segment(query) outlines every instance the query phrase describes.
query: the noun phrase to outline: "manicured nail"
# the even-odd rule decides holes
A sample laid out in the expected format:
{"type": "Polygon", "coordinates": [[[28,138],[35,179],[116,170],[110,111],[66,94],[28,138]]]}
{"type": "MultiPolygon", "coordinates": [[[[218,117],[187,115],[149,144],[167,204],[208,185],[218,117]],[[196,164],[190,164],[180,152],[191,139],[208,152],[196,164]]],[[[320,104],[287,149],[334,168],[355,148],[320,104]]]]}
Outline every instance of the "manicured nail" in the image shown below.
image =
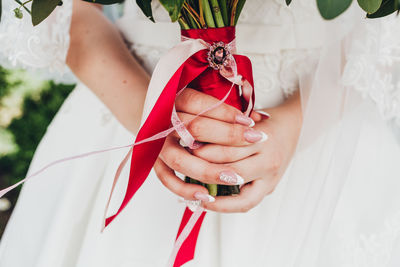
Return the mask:
{"type": "Polygon", "coordinates": [[[237,114],[239,115],[236,115],[235,119],[237,123],[247,126],[252,127],[255,125],[255,122],[249,117],[242,114],[237,114]]]}
{"type": "Polygon", "coordinates": [[[205,194],[200,192],[196,192],[194,195],[194,197],[198,200],[200,200],[206,202],[214,202],[215,200],[216,199],[212,196],[208,194],[205,194]]]}
{"type": "Polygon", "coordinates": [[[201,201],[199,200],[189,200],[182,198],[184,197],[179,197],[178,200],[179,203],[184,203],[188,205],[193,205],[191,206],[200,205],[201,203],[201,201]]]}
{"type": "Polygon", "coordinates": [[[192,149],[197,149],[203,146],[204,144],[202,142],[194,141],[192,149]]]}
{"type": "Polygon", "coordinates": [[[271,116],[270,114],[266,112],[261,110],[257,110],[256,112],[268,118],[272,117],[271,116]]]}
{"type": "Polygon", "coordinates": [[[182,147],[187,147],[187,146],[184,142],[182,138],[181,140],[180,138],[179,143],[182,147]]]}
{"type": "Polygon", "coordinates": [[[268,138],[268,136],[263,132],[252,129],[249,129],[244,132],[244,136],[246,140],[247,141],[253,143],[257,143],[266,141],[268,138]]]}
{"type": "Polygon", "coordinates": [[[219,177],[221,181],[231,184],[235,185],[239,185],[244,184],[244,180],[241,176],[234,172],[230,171],[224,171],[220,173],[220,177],[219,177]]]}
{"type": "Polygon", "coordinates": [[[268,139],[268,135],[266,133],[262,132],[261,131],[262,136],[261,140],[256,143],[261,143],[267,140],[268,139]]]}

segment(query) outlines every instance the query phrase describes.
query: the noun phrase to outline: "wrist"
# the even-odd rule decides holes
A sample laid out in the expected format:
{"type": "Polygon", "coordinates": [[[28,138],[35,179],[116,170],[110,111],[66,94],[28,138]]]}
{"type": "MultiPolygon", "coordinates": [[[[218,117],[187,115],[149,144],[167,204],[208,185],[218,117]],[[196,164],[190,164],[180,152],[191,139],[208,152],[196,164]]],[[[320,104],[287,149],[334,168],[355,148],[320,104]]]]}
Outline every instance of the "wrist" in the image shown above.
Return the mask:
{"type": "MultiPolygon", "coordinates": [[[[300,92],[296,91],[295,93],[287,98],[286,101],[279,105],[271,108],[262,109],[261,111],[266,113],[270,115],[270,119],[273,121],[278,121],[285,122],[286,126],[290,128],[296,132],[300,132],[302,126],[303,118],[301,104],[300,96],[300,92]]],[[[263,119],[267,119],[264,116],[263,119]]]]}

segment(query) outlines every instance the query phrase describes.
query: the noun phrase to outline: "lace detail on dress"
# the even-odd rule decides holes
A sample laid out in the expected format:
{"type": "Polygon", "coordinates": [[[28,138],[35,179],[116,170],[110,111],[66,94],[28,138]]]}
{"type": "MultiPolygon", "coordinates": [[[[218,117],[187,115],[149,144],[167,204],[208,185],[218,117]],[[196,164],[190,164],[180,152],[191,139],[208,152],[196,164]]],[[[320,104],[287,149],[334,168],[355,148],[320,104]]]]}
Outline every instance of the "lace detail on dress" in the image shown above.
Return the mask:
{"type": "Polygon", "coordinates": [[[321,20],[321,18],[314,2],[309,0],[301,0],[293,1],[290,6],[286,5],[285,1],[279,0],[271,0],[267,1],[263,0],[252,0],[251,3],[247,2],[244,7],[239,18],[239,23],[254,24],[275,25],[290,24],[316,20],[321,20]]]}
{"type": "Polygon", "coordinates": [[[44,21],[36,27],[32,26],[31,20],[31,16],[23,10],[24,19],[15,19],[13,9],[19,5],[11,0],[4,1],[2,20],[0,24],[0,61],[3,66],[10,67],[15,67],[39,71],[44,78],[52,78],[58,81],[71,81],[72,74],[69,71],[69,67],[65,63],[69,45],[69,31],[72,14],[72,0],[64,1],[63,5],[56,7],[55,11],[44,21]]]}
{"type": "Polygon", "coordinates": [[[285,98],[289,96],[299,89],[299,80],[301,76],[313,70],[314,62],[318,60],[319,56],[319,49],[298,49],[296,50],[284,50],[275,53],[261,54],[247,54],[252,61],[255,86],[257,96],[256,101],[262,100],[259,107],[260,109],[263,104],[263,100],[261,99],[270,97],[275,92],[282,92],[285,98]]]}
{"type": "Polygon", "coordinates": [[[399,74],[400,68],[400,37],[393,33],[393,29],[400,27],[398,17],[392,17],[378,22],[374,21],[369,23],[364,21],[363,30],[356,33],[358,35],[355,42],[351,45],[349,53],[347,53],[347,62],[344,71],[342,81],[344,85],[360,92],[363,97],[368,97],[375,102],[379,111],[386,120],[395,120],[400,126],[400,78],[399,74]]]}
{"type": "Polygon", "coordinates": [[[342,255],[338,255],[343,259],[343,264],[340,266],[347,267],[353,267],[357,266],[368,267],[380,267],[389,266],[389,264],[393,255],[393,248],[400,233],[400,212],[397,212],[385,220],[381,231],[377,233],[365,234],[360,234],[357,238],[349,239],[347,235],[343,236],[342,239],[344,244],[344,248],[342,255]]]}

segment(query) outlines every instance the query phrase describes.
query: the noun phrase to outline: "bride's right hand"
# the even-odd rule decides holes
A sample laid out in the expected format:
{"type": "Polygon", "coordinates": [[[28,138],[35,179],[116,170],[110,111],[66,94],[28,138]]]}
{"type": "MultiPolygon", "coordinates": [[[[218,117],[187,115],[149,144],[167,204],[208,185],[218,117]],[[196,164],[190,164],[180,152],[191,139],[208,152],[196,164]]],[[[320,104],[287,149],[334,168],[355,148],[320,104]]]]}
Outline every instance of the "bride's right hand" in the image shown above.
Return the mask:
{"type": "MultiPolygon", "coordinates": [[[[174,193],[188,200],[196,200],[195,194],[199,194],[208,195],[208,191],[205,187],[198,185],[185,183],[184,181],[176,176],[175,171],[209,184],[224,184],[231,185],[218,179],[221,169],[221,165],[216,163],[209,162],[194,155],[179,144],[180,137],[175,133],[167,137],[161,153],[154,166],[155,171],[161,182],[174,193]]],[[[197,141],[229,146],[244,146],[249,145],[258,141],[258,139],[246,138],[245,131],[255,131],[250,127],[256,122],[261,120],[262,116],[256,112],[252,112],[251,119],[243,115],[241,111],[227,104],[223,103],[216,108],[209,111],[195,119],[190,124],[186,125],[189,131],[197,141]]],[[[183,122],[189,120],[206,108],[216,104],[218,99],[190,88],[183,91],[177,98],[176,103],[176,107],[178,115],[183,122]]],[[[235,160],[239,160],[248,156],[248,155],[235,154],[235,160]]],[[[233,171],[226,167],[224,171],[233,171]]]]}

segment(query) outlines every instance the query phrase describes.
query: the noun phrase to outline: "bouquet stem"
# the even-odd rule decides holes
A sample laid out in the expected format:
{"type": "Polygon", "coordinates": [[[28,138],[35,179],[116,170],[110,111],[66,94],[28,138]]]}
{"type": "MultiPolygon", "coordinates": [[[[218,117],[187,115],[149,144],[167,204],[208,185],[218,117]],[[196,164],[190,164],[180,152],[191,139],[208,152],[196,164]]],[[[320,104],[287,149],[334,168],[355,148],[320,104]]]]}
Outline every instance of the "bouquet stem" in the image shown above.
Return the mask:
{"type": "Polygon", "coordinates": [[[236,12],[235,16],[234,25],[236,25],[239,18],[241,12],[246,1],[247,0],[238,0],[237,6],[236,8],[236,12]]]}
{"type": "Polygon", "coordinates": [[[213,11],[214,17],[217,27],[224,27],[225,25],[222,15],[221,10],[219,5],[218,0],[210,0],[211,6],[213,11]]]}
{"type": "Polygon", "coordinates": [[[207,188],[209,192],[210,195],[213,196],[217,196],[218,190],[217,184],[207,184],[207,188]]]}
{"type": "Polygon", "coordinates": [[[229,25],[228,16],[227,1],[225,0],[219,0],[222,17],[223,17],[224,25],[229,25]]]}
{"type": "Polygon", "coordinates": [[[199,0],[202,1],[202,6],[206,23],[208,27],[209,28],[215,28],[216,26],[214,20],[212,11],[209,3],[208,0],[199,0]]]}
{"type": "Polygon", "coordinates": [[[236,185],[232,186],[228,185],[206,184],[192,178],[186,176],[185,178],[185,182],[187,183],[200,185],[205,187],[208,189],[209,195],[214,196],[229,196],[233,195],[238,194],[240,193],[240,189],[238,185],[236,185]]]}
{"type": "Polygon", "coordinates": [[[190,29],[190,27],[183,18],[184,17],[180,17],[178,20],[178,24],[179,23],[181,28],[186,30],[190,29]]]}

